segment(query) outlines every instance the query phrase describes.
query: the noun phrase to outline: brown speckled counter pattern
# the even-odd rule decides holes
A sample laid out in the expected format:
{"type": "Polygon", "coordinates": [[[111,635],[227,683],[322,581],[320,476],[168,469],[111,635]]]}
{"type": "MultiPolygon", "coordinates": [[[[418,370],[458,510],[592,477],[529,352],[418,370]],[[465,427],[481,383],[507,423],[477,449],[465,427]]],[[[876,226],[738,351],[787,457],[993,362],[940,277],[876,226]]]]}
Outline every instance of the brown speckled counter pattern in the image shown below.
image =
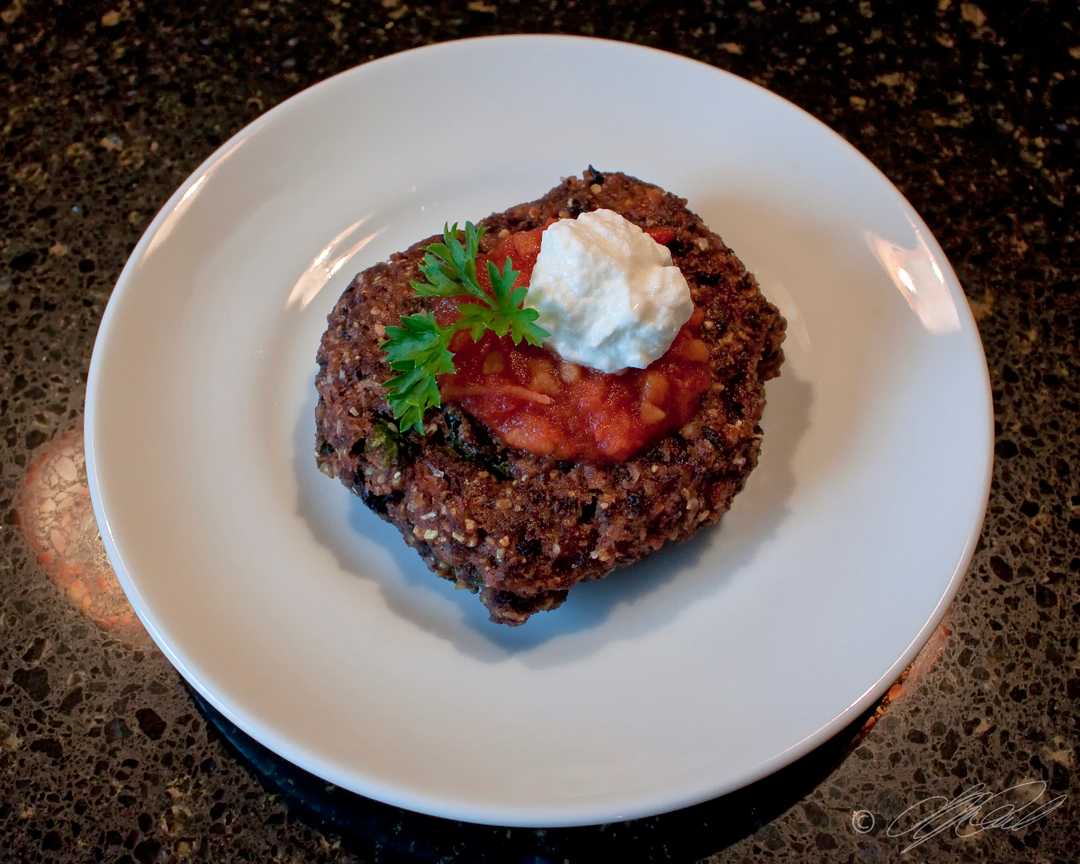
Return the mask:
{"type": "Polygon", "coordinates": [[[1080,842],[1080,785],[1077,781],[1080,689],[1080,489],[1077,482],[1077,147],[1080,116],[1080,20],[1075,3],[858,3],[805,5],[767,0],[610,8],[601,3],[258,3],[247,9],[230,4],[52,3],[16,0],[0,12],[0,300],[3,310],[0,368],[0,861],[356,861],[409,859],[464,861],[716,860],[721,861],[1075,861],[1080,842]],[[606,828],[540,832],[459,826],[367,803],[296,775],[203,709],[138,626],[114,584],[92,530],[81,469],[80,425],[86,372],[97,323],[125,258],[161,203],[212,149],[263,111],[316,80],[386,53],[448,38],[522,30],[571,32],[622,38],[687,54],[760,82],[812,112],[866,153],[906,194],[942,243],[968,293],[986,347],[995,398],[997,457],[987,521],[968,578],[931,644],[875,716],[795,766],[741,793],[682,813],[606,828]],[[955,796],[981,782],[996,792],[1024,780],[1046,781],[1045,801],[1064,795],[1059,808],[1026,828],[942,833],[902,856],[911,838],[889,837],[888,820],[929,795],[955,796]]]}

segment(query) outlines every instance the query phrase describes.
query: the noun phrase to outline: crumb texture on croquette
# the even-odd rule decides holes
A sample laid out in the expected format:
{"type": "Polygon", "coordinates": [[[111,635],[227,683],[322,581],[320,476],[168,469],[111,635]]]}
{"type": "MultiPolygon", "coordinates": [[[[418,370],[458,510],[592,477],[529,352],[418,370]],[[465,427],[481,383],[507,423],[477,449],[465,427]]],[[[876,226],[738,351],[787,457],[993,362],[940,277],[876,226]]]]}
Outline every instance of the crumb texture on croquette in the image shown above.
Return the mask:
{"type": "Polygon", "coordinates": [[[430,308],[431,299],[416,297],[410,286],[430,237],[355,276],[331,312],[317,355],[316,459],[322,472],[338,479],[378,514],[396,526],[434,572],[478,593],[494,621],[513,625],[561,604],[575,583],[601,578],[721,519],[758,461],[766,380],[780,374],[785,321],[735,255],[675,194],[621,173],[590,170],[567,179],[539,199],[487,217],[481,252],[491,250],[502,232],[537,228],[549,220],[600,208],[612,209],[640,226],[673,228],[672,256],[689,283],[695,305],[705,312],[701,335],[709,348],[712,383],[696,416],[686,425],[624,462],[606,465],[562,462],[504,446],[458,406],[447,405],[426,415],[426,435],[398,435],[382,384],[391,374],[379,345],[401,316],[430,308]]]}

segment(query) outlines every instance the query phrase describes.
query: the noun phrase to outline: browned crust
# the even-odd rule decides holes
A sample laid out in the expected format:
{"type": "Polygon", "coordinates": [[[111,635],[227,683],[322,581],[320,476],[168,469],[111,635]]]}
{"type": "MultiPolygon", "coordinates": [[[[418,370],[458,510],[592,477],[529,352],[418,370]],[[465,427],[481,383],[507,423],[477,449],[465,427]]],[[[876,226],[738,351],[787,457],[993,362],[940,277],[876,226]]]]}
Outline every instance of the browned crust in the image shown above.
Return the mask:
{"type": "Polygon", "coordinates": [[[408,434],[394,464],[385,464],[385,452],[364,446],[378,420],[392,418],[382,385],[390,373],[379,348],[386,326],[431,304],[408,288],[428,238],[357,275],[330,314],[317,356],[316,458],[323,472],[337,478],[398,530],[437,574],[478,592],[496,622],[519,625],[534,612],[559,606],[574,583],[600,578],[720,519],[759,459],[765,380],[780,373],[785,322],[735,255],[678,197],[624,174],[589,171],[568,179],[540,199],[485,218],[484,251],[494,245],[501,230],[529,230],[549,220],[603,207],[611,209],[643,227],[664,226],[677,232],[670,248],[705,316],[702,334],[709,347],[714,380],[694,421],[628,461],[614,465],[563,463],[493,443],[482,425],[453,406],[428,413],[426,436],[408,434]]]}

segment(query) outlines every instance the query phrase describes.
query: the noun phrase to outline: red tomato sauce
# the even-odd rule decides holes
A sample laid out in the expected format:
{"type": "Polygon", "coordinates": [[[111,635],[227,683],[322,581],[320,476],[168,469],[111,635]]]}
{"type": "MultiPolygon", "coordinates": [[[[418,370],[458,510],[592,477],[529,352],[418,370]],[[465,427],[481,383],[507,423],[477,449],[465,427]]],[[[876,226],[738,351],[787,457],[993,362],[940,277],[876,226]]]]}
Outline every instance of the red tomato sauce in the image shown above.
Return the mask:
{"type": "MultiPolygon", "coordinates": [[[[681,329],[668,351],[645,369],[631,369],[619,374],[604,373],[563,360],[550,349],[514,343],[508,336],[500,338],[489,332],[476,343],[463,331],[451,341],[456,373],[440,377],[439,387],[445,402],[457,403],[482,422],[507,445],[558,459],[599,462],[622,462],[692,419],[710,382],[707,345],[698,337],[703,314],[698,309],[681,329]]],[[[515,285],[527,284],[540,249],[541,229],[507,235],[488,256],[477,259],[480,284],[489,287],[486,269],[487,257],[500,267],[508,256],[521,274],[515,285]]],[[[435,313],[443,324],[453,319],[458,301],[442,301],[435,313]]],[[[658,242],[671,243],[672,231],[661,228],[648,231],[658,242]]]]}

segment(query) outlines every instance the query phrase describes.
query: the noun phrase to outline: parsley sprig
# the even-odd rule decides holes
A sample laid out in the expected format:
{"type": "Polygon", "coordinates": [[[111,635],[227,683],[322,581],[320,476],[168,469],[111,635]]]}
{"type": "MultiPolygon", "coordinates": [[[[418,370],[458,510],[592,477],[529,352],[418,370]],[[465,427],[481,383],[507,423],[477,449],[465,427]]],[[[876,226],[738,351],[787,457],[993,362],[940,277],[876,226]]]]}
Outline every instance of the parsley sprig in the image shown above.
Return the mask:
{"type": "Polygon", "coordinates": [[[444,225],[443,240],[427,246],[419,269],[425,281],[411,281],[411,286],[417,295],[424,297],[462,298],[470,302],[460,302],[458,319],[445,327],[438,324],[430,311],[402,316],[399,326],[386,327],[387,340],[380,345],[395,375],[385,382],[388,400],[402,433],[412,429],[424,435],[423,418],[427,410],[442,405],[436,377],[456,371],[448,344],[458,331],[467,331],[475,342],[490,330],[500,337],[509,335],[515,345],[523,341],[538,347],[551,334],[535,323],[539,312],[523,305],[527,291],[526,287],[513,288],[519,273],[508,256],[501,272],[491,260],[486,263],[492,291],[486,292],[478,283],[476,259],[480,240],[486,229],[466,221],[463,233],[456,225],[444,225]]]}

